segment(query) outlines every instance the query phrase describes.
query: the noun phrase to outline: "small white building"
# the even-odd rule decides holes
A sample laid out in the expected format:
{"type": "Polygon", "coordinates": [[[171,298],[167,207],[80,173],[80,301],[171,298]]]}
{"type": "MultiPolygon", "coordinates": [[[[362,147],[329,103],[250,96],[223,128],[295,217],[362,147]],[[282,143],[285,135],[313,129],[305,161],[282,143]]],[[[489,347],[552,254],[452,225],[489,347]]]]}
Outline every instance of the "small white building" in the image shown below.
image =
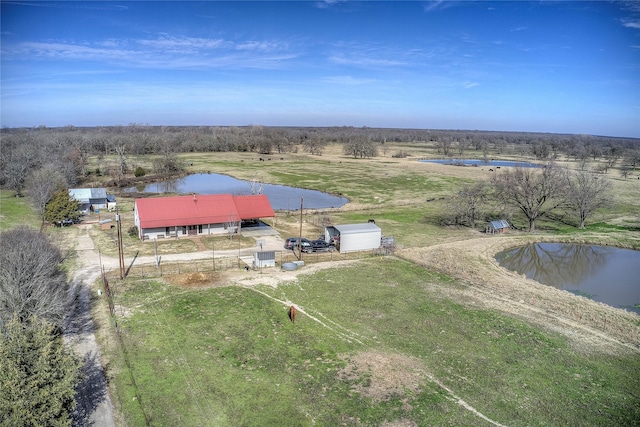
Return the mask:
{"type": "Polygon", "coordinates": [[[325,227],[325,240],[334,242],[338,250],[342,253],[358,251],[362,251],[378,249],[381,245],[382,233],[380,228],[372,221],[367,223],[337,225],[325,227]]]}
{"type": "Polygon", "coordinates": [[[253,264],[254,268],[271,267],[275,267],[275,251],[260,251],[254,253],[254,257],[253,264]]]}

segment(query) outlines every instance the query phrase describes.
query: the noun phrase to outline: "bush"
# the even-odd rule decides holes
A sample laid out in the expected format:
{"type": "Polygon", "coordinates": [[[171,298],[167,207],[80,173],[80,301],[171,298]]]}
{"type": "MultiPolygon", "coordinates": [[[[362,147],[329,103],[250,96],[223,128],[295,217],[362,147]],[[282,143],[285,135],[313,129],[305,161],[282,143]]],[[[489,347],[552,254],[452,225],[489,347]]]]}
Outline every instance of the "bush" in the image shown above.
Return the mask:
{"type": "Polygon", "coordinates": [[[135,177],[139,177],[144,176],[146,175],[146,171],[143,167],[139,166],[135,169],[134,173],[135,177]]]}
{"type": "Polygon", "coordinates": [[[128,229],[128,235],[131,237],[137,237],[138,235],[138,228],[137,226],[133,226],[128,229]]]}
{"type": "Polygon", "coordinates": [[[392,158],[404,158],[409,157],[409,155],[406,151],[402,150],[399,151],[392,155],[392,158]]]}

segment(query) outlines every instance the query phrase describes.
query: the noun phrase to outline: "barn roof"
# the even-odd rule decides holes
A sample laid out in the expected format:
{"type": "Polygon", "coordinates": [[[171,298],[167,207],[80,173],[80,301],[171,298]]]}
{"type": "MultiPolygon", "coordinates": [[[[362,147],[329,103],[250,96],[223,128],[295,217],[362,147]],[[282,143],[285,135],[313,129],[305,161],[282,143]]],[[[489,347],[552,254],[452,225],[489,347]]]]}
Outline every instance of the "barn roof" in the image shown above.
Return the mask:
{"type": "Polygon", "coordinates": [[[229,194],[195,195],[184,196],[149,198],[136,199],[135,203],[141,228],[155,228],[207,224],[216,224],[234,222],[244,219],[252,219],[264,217],[273,217],[274,213],[266,195],[250,196],[233,196],[229,194]]]}

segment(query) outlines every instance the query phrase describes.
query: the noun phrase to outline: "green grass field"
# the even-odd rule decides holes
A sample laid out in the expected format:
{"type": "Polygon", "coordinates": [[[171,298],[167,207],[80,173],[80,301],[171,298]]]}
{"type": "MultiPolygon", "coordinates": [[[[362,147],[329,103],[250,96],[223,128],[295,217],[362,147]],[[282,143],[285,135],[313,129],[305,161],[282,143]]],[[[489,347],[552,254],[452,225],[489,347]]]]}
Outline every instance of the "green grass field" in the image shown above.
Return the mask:
{"type": "Polygon", "coordinates": [[[24,197],[15,197],[14,191],[0,190],[0,231],[4,231],[12,229],[20,225],[26,225],[35,228],[40,228],[40,218],[33,212],[33,208],[29,204],[29,200],[24,197]]]}
{"type": "MultiPolygon", "coordinates": [[[[94,300],[93,308],[120,426],[191,426],[476,426],[500,424],[511,426],[640,426],[640,358],[637,353],[599,354],[576,349],[567,338],[498,312],[475,307],[472,301],[449,299],[450,289],[465,290],[466,284],[403,260],[365,257],[349,266],[300,275],[297,281],[254,286],[215,286],[205,289],[185,288],[162,281],[131,278],[116,286],[117,321],[124,347],[119,346],[114,326],[107,318],[105,298],[94,300]],[[289,301],[304,310],[293,325],[286,316],[289,301]]],[[[191,165],[188,172],[226,173],[238,178],[310,188],[343,195],[352,201],[346,209],[326,213],[334,223],[364,222],[371,218],[402,247],[413,249],[465,238],[475,232],[462,227],[442,227],[440,221],[448,199],[465,185],[489,177],[480,169],[414,165],[415,159],[400,161],[387,156],[371,159],[353,159],[336,152],[338,145],[323,157],[289,153],[261,163],[255,153],[187,153],[179,156],[191,165]]],[[[536,225],[540,236],[567,236],[576,241],[612,243],[635,248],[640,247],[640,185],[611,174],[617,201],[587,221],[587,230],[578,230],[570,224],[541,219],[536,225]]],[[[0,194],[1,231],[26,223],[37,228],[40,224],[25,200],[2,190],[0,194]]],[[[106,255],[116,254],[115,230],[90,229],[95,245],[106,255]]],[[[153,244],[125,236],[125,256],[154,254],[153,244]]],[[[159,243],[159,254],[197,251],[194,242],[184,239],[159,243]]],[[[276,228],[283,236],[298,229],[298,216],[280,212],[276,228]]],[[[133,224],[132,199],[119,196],[125,234],[133,224]]],[[[216,249],[254,246],[253,239],[227,241],[215,240],[216,249]]],[[[58,240],[72,241],[77,228],[47,229],[58,240]]],[[[429,148],[405,143],[396,146],[421,156],[430,154],[429,148]]],[[[151,165],[149,158],[140,157],[131,164],[151,165]]],[[[524,226],[525,220],[516,214],[513,221],[524,226]]],[[[310,212],[305,219],[306,228],[314,214],[310,212]]],[[[207,248],[212,242],[202,238],[207,248]]],[[[225,285],[224,272],[219,284],[225,285]]]]}
{"type": "MultiPolygon", "coordinates": [[[[378,425],[491,425],[456,401],[460,398],[491,420],[508,426],[557,425],[636,425],[640,417],[640,375],[640,359],[635,355],[614,357],[576,353],[562,336],[548,333],[494,311],[478,309],[443,297],[443,288],[465,286],[404,261],[388,259],[363,261],[350,267],[323,270],[277,287],[220,287],[196,291],[158,282],[131,282],[119,290],[117,302],[128,315],[119,321],[138,390],[134,389],[125,369],[114,378],[118,393],[118,407],[125,413],[128,425],[145,425],[145,415],[153,425],[163,426],[378,425]],[[308,314],[299,313],[295,325],[287,318],[287,305],[281,301],[292,301],[308,314]]],[[[113,353],[113,363],[122,364],[121,356],[113,353]]]]}

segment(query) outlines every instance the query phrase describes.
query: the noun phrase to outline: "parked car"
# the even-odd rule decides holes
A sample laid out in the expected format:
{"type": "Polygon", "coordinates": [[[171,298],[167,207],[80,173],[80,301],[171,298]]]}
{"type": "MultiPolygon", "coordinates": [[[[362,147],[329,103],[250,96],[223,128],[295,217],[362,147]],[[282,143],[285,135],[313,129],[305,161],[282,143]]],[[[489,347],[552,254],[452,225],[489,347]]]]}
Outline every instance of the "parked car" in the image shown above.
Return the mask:
{"type": "Polygon", "coordinates": [[[311,241],[311,245],[302,247],[302,251],[306,253],[319,252],[330,252],[336,249],[334,245],[330,243],[323,240],[314,240],[316,241],[311,241]]]}
{"type": "MultiPolygon", "coordinates": [[[[293,250],[299,247],[300,245],[300,238],[291,237],[286,239],[284,246],[285,249],[293,250]]],[[[311,245],[311,241],[305,238],[302,238],[302,242],[301,245],[303,249],[311,245]]]]}
{"type": "Polygon", "coordinates": [[[79,219],[75,218],[67,218],[65,219],[60,221],[56,221],[55,224],[58,227],[64,227],[79,223],[80,221],[79,219]]]}

